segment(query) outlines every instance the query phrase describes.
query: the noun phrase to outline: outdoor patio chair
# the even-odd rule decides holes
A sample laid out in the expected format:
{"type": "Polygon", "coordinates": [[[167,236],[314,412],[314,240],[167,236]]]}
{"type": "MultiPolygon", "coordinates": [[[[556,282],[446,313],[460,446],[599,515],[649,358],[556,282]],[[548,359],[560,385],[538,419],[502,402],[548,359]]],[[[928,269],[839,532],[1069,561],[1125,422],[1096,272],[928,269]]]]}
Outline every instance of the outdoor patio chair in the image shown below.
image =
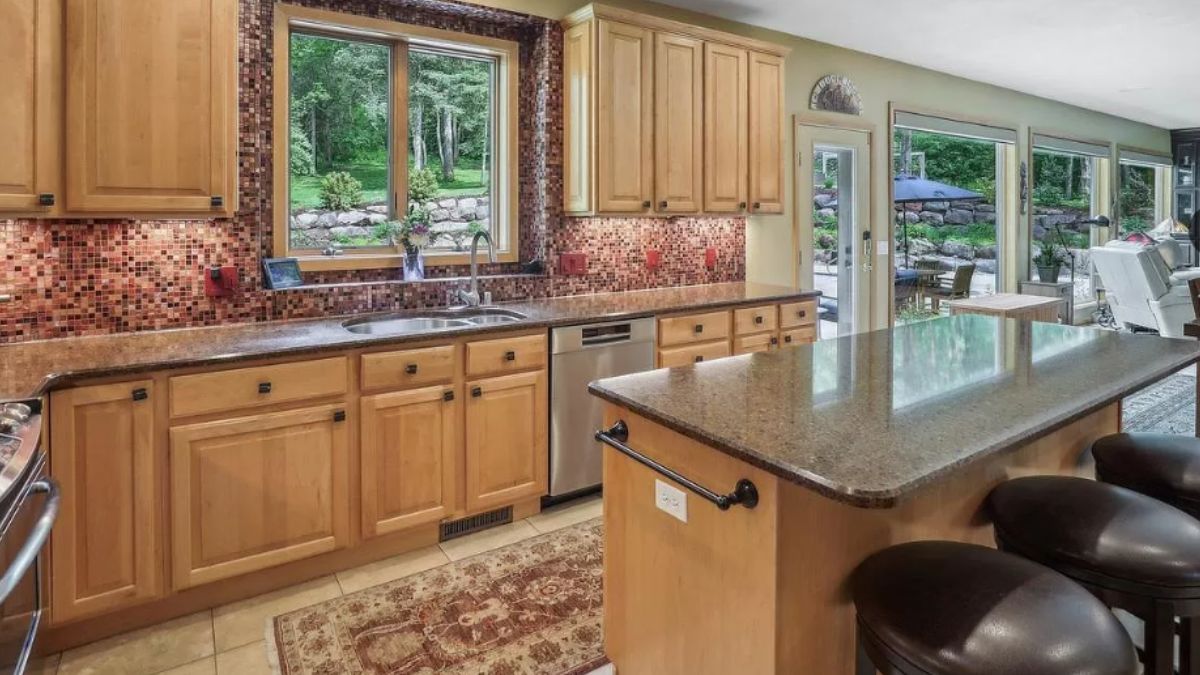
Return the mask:
{"type": "Polygon", "coordinates": [[[919,277],[914,273],[903,270],[897,270],[894,283],[894,304],[896,309],[899,310],[907,306],[913,301],[917,294],[919,277]]]}
{"type": "Polygon", "coordinates": [[[954,269],[953,278],[942,282],[947,282],[929,289],[925,292],[931,299],[933,312],[939,312],[941,301],[970,297],[971,283],[976,266],[974,263],[960,265],[954,269]]]}

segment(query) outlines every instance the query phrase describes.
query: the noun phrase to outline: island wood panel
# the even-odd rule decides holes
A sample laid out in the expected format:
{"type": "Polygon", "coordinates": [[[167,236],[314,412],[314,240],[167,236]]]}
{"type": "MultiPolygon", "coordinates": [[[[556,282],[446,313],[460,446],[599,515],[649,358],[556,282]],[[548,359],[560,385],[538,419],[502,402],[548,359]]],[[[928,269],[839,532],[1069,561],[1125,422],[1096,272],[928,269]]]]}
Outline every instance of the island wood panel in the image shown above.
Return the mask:
{"type": "Polygon", "coordinates": [[[593,210],[593,127],[594,122],[593,79],[595,32],[594,21],[574,26],[565,31],[563,57],[564,87],[563,91],[564,155],[563,181],[564,185],[564,210],[569,213],[581,213],[593,210]]]}
{"type": "Polygon", "coordinates": [[[600,21],[598,43],[598,113],[597,117],[598,211],[640,213],[650,211],[653,194],[654,141],[653,130],[653,31],[643,28],[611,21],[600,21]]]}
{"type": "Polygon", "coordinates": [[[546,494],[548,479],[548,402],[547,379],[545,370],[468,381],[465,420],[465,464],[466,505],[468,512],[476,512],[546,494]]]}
{"type": "Polygon", "coordinates": [[[365,391],[410,388],[453,381],[458,365],[456,345],[442,345],[426,348],[363,354],[361,358],[361,388],[365,391]]]}
{"type": "Polygon", "coordinates": [[[366,397],[360,400],[362,410],[360,443],[361,455],[362,524],[364,537],[390,533],[450,517],[455,507],[456,466],[462,438],[459,399],[453,386],[438,386],[366,397]]]}
{"type": "Polygon", "coordinates": [[[704,61],[702,40],[658,32],[655,36],[655,179],[656,210],[665,213],[699,212],[703,207],[703,75],[704,61]]]}
{"type": "Polygon", "coordinates": [[[0,146],[5,149],[4,161],[0,163],[0,211],[41,215],[54,212],[53,203],[62,198],[59,193],[60,171],[59,151],[62,116],[62,17],[61,0],[17,0],[0,3],[0,88],[4,102],[0,107],[0,146]],[[53,204],[41,204],[40,195],[47,195],[53,204]]]}
{"type": "Polygon", "coordinates": [[[747,204],[748,150],[747,146],[748,130],[747,72],[748,54],[746,50],[715,43],[707,43],[705,47],[704,88],[705,167],[704,196],[705,211],[716,213],[742,212],[747,204]]]}
{"type": "Polygon", "coordinates": [[[1018,449],[982,459],[907,496],[893,509],[863,509],[838,501],[776,477],[610,404],[605,412],[607,425],[623,418],[630,427],[629,446],[717,492],[727,492],[743,476],[756,482],[761,502],[753,511],[737,506],[724,513],[688,492],[688,524],[679,523],[653,506],[653,480],[666,480],[613,450],[605,448],[605,650],[620,673],[699,674],[731,672],[798,673],[855,673],[854,609],[845,584],[850,573],[868,555],[890,545],[914,540],[947,539],[994,545],[991,528],[981,507],[990,489],[1007,478],[1032,474],[1091,475],[1084,453],[1093,439],[1119,430],[1119,404],[1112,404],[1018,449]]]}
{"type": "Polygon", "coordinates": [[[170,432],[173,588],[183,589],[339,549],[349,543],[349,491],[348,426],[343,405],[322,406],[177,427],[170,432]]]}
{"type": "Polygon", "coordinates": [[[124,608],[156,597],[162,594],[163,536],[159,505],[159,454],[155,452],[155,385],[150,379],[99,385],[56,391],[51,394],[50,472],[60,483],[62,495],[60,514],[51,535],[51,577],[53,581],[50,610],[56,623],[124,608]]]}
{"type": "Polygon", "coordinates": [[[784,136],[783,128],[784,62],[782,57],[770,54],[750,52],[748,57],[749,87],[748,110],[749,119],[748,130],[749,200],[751,212],[769,214],[784,213],[784,136]]]}

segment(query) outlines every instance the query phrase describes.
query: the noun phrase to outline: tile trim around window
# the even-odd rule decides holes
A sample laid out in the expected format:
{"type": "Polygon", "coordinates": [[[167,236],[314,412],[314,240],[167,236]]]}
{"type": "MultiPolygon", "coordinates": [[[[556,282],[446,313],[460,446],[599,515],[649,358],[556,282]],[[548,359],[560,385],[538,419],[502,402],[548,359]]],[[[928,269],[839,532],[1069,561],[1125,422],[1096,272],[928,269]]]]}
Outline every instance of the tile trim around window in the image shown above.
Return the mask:
{"type": "MultiPolygon", "coordinates": [[[[301,269],[306,272],[372,269],[402,266],[403,252],[393,247],[376,247],[357,253],[347,252],[337,256],[314,255],[310,252],[293,253],[289,245],[290,196],[288,179],[290,122],[289,109],[290,40],[293,27],[309,32],[395,42],[400,46],[395,52],[395,69],[407,64],[407,44],[426,46],[443,46],[465,52],[476,51],[497,57],[498,101],[494,112],[497,144],[492,209],[493,217],[501,217],[506,245],[497,255],[497,262],[517,262],[519,253],[518,203],[519,195],[519,46],[516,42],[465,33],[288,4],[277,3],[274,8],[274,52],[273,137],[273,256],[299,257],[301,269]]],[[[406,139],[393,144],[393,185],[407,186],[407,114],[395,114],[393,118],[393,138],[406,139]]],[[[460,265],[469,261],[469,255],[460,253],[429,253],[425,265],[460,265]]],[[[407,100],[407,88],[399,88],[392,100],[407,100]]]]}

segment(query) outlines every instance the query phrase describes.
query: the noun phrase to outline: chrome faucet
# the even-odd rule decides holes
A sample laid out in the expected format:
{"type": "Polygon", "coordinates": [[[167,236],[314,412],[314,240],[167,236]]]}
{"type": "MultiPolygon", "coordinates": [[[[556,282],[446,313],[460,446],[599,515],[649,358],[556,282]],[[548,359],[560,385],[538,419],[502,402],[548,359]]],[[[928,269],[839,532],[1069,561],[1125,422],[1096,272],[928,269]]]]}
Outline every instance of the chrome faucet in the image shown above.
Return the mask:
{"type": "Polygon", "coordinates": [[[457,289],[457,299],[468,307],[478,307],[481,303],[481,297],[479,292],[477,254],[478,244],[481,238],[486,240],[488,246],[489,260],[493,265],[497,261],[495,248],[488,232],[479,230],[472,239],[470,264],[470,290],[457,289]]]}

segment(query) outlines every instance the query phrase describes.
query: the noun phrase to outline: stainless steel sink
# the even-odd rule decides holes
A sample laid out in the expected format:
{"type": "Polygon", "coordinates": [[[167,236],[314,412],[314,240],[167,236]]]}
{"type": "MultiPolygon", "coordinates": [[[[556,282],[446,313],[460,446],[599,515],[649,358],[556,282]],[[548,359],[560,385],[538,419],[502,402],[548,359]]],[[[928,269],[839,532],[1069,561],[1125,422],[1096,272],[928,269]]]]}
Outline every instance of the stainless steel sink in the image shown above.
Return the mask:
{"type": "Polygon", "coordinates": [[[442,310],[433,310],[412,314],[369,317],[343,322],[344,329],[357,334],[382,335],[395,335],[446,330],[476,326],[516,323],[528,318],[523,313],[497,308],[484,307],[480,308],[450,308],[442,310]]]}

